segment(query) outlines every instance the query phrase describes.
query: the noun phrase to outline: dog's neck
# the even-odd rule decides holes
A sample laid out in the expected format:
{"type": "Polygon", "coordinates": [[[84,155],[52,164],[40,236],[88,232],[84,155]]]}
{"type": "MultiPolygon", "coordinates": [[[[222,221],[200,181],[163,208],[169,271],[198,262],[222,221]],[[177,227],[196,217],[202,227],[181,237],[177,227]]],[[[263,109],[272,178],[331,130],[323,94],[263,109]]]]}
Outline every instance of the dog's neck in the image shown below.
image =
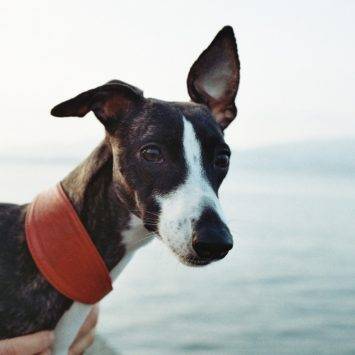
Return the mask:
{"type": "Polygon", "coordinates": [[[114,190],[112,178],[112,153],[108,142],[103,141],[82,164],[81,164],[62,181],[62,185],[86,229],[91,237],[93,242],[110,270],[118,263],[125,253],[125,248],[122,242],[122,236],[121,232],[128,227],[130,213],[119,200],[114,190]]]}

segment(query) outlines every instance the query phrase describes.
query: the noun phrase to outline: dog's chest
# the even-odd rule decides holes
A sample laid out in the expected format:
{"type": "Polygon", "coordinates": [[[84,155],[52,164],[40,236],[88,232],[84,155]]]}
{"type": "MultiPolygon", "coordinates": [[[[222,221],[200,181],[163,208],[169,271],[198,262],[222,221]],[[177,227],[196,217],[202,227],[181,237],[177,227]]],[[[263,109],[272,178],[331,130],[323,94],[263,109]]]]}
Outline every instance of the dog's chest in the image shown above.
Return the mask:
{"type": "MultiPolygon", "coordinates": [[[[88,315],[92,307],[91,305],[86,305],[78,302],[74,302],[70,309],[63,315],[56,327],[55,330],[56,339],[54,347],[54,354],[57,355],[67,354],[68,350],[80,328],[88,315]]],[[[132,214],[130,217],[129,227],[122,232],[122,243],[125,245],[126,253],[117,265],[111,270],[110,275],[113,282],[115,281],[124,268],[128,263],[136,250],[150,241],[153,237],[144,227],[142,221],[132,214]]]]}

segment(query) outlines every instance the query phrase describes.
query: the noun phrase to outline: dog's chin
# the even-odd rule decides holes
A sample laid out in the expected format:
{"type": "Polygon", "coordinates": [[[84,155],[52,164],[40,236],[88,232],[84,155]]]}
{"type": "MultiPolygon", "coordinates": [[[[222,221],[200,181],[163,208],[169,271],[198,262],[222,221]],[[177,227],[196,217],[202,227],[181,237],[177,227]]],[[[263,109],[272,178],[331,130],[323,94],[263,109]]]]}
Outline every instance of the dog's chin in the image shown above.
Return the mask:
{"type": "Polygon", "coordinates": [[[202,259],[194,256],[186,256],[178,255],[178,257],[181,263],[187,266],[194,267],[200,267],[205,266],[209,264],[215,260],[206,259],[202,259]]]}

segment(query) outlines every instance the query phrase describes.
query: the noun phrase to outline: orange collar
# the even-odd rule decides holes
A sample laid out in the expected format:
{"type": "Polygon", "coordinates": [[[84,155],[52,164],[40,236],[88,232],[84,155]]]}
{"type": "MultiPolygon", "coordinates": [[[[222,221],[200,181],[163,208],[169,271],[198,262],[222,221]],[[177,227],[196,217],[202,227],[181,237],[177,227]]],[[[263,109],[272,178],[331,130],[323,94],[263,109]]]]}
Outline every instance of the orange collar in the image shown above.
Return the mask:
{"type": "Polygon", "coordinates": [[[25,227],[28,246],[37,267],[50,284],[58,291],[72,300],[87,304],[92,304],[96,303],[112,290],[111,279],[107,267],[91,240],[89,235],[60,184],[37,196],[29,207],[26,217],[25,227]]]}

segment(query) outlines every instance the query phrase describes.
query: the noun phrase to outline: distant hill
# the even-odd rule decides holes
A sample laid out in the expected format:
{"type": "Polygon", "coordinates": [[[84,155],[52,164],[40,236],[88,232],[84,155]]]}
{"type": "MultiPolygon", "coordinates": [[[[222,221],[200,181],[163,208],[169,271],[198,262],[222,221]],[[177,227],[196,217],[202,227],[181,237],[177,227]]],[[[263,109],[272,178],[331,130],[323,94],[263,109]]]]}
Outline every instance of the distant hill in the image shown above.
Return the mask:
{"type": "Polygon", "coordinates": [[[80,142],[60,145],[56,144],[49,144],[30,147],[18,148],[20,147],[12,148],[8,148],[6,152],[0,152],[0,163],[3,162],[9,164],[16,164],[20,163],[31,164],[69,164],[78,163],[83,160],[92,152],[99,142],[82,141],[80,142]]]}
{"type": "Polygon", "coordinates": [[[353,139],[314,141],[308,141],[270,146],[253,149],[237,151],[234,158],[236,168],[253,169],[284,170],[304,170],[316,172],[343,173],[355,173],[355,138],[353,139]]]}
{"type": "MultiPolygon", "coordinates": [[[[292,171],[300,170],[304,171],[336,173],[355,174],[355,139],[308,141],[285,144],[281,144],[251,149],[242,150],[233,152],[233,169],[256,169],[292,171]]],[[[75,146],[69,145],[63,146],[41,147],[16,150],[6,154],[0,154],[0,163],[13,164],[76,164],[84,159],[95,148],[95,143],[91,142],[79,142],[75,146]]]]}

